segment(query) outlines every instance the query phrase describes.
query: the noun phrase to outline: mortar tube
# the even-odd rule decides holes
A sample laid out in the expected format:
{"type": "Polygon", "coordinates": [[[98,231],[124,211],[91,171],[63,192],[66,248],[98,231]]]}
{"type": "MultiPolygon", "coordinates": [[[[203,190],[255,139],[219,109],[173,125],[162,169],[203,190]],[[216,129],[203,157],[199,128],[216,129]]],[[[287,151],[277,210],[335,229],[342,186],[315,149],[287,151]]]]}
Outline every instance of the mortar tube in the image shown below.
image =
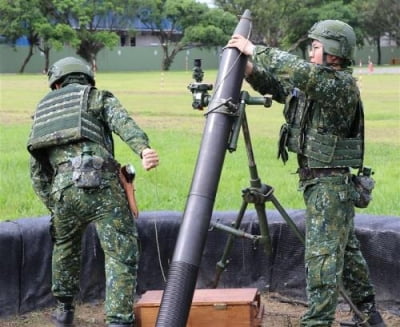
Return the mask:
{"type": "MultiPolygon", "coordinates": [[[[190,190],[169,271],[167,283],[162,298],[157,318],[156,327],[185,327],[187,322],[195,288],[198,272],[211,218],[218,185],[234,119],[230,112],[231,106],[224,105],[228,100],[232,104],[238,104],[243,80],[247,57],[235,48],[225,48],[222,54],[217,77],[215,90],[208,107],[207,117],[200,148],[190,190]]],[[[251,17],[250,10],[245,10],[233,34],[240,34],[246,37],[250,37],[251,27],[251,17]]]]}

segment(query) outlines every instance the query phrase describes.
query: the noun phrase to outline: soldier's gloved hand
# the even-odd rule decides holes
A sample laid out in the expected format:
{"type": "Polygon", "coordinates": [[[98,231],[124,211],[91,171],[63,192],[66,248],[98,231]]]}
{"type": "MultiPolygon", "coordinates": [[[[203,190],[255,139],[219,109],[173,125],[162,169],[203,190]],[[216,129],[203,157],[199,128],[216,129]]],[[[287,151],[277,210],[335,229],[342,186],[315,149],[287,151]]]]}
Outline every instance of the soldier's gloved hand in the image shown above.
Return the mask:
{"type": "Polygon", "coordinates": [[[159,162],[159,158],[157,152],[153,149],[147,148],[143,150],[141,154],[142,158],[142,163],[143,167],[147,170],[149,170],[158,166],[159,162]]]}

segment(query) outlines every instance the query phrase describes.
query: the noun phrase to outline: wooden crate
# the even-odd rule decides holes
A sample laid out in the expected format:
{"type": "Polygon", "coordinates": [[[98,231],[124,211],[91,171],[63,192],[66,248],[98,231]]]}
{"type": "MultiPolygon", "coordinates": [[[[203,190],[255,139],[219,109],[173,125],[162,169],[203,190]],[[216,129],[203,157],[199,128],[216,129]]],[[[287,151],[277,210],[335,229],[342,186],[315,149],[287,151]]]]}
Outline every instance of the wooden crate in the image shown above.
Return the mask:
{"type": "MultiPolygon", "coordinates": [[[[263,311],[260,307],[260,295],[256,288],[250,288],[232,289],[196,289],[194,293],[193,299],[186,327],[256,327],[261,326],[262,315],[263,311]]],[[[135,313],[138,327],[155,327],[163,291],[155,290],[157,291],[149,291],[145,292],[135,306],[135,313]]]]}

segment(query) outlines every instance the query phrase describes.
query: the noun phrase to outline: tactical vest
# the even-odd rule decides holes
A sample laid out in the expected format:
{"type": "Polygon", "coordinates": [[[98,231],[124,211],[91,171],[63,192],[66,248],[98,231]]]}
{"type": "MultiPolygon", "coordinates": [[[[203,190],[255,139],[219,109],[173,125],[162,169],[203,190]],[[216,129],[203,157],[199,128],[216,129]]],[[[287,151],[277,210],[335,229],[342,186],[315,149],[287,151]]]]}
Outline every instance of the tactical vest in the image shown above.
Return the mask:
{"type": "Polygon", "coordinates": [[[285,163],[288,157],[286,150],[299,154],[305,157],[307,167],[316,168],[349,167],[358,168],[362,166],[364,149],[364,124],[362,104],[360,99],[357,109],[357,113],[353,128],[355,136],[350,138],[341,138],[335,135],[320,133],[318,129],[308,125],[308,115],[313,109],[314,103],[306,98],[305,94],[297,89],[294,89],[286,101],[284,111],[286,122],[282,127],[279,144],[279,154],[285,163]]]}
{"type": "Polygon", "coordinates": [[[36,150],[69,143],[85,139],[98,143],[104,146],[104,129],[103,125],[95,115],[88,110],[88,99],[90,91],[92,87],[88,85],[71,84],[57,90],[52,91],[42,99],[37,108],[35,115],[30,137],[28,141],[28,150],[31,152],[36,150]]]}

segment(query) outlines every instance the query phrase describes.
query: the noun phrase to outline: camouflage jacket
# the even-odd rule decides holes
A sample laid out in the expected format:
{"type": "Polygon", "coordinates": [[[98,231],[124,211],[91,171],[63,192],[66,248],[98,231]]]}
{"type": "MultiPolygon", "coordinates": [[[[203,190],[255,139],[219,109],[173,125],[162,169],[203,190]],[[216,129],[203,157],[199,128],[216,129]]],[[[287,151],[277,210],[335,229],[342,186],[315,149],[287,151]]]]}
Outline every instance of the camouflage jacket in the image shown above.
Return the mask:
{"type": "MultiPolygon", "coordinates": [[[[90,147],[96,148],[98,153],[106,159],[114,157],[112,137],[112,133],[117,134],[133,151],[139,155],[144,149],[149,147],[149,140],[146,134],[130,116],[127,111],[113,94],[108,91],[93,88],[90,94],[88,102],[89,111],[99,119],[104,125],[104,139],[109,141],[106,149],[103,145],[83,140],[82,143],[89,144],[90,147]]],[[[54,157],[58,155],[67,158],[77,155],[82,146],[62,145],[50,149],[44,149],[32,152],[30,163],[30,173],[33,187],[35,192],[47,207],[51,210],[50,200],[49,200],[52,189],[52,185],[55,173],[53,168],[55,164],[54,157]],[[52,153],[51,159],[48,153],[52,153]]],[[[66,185],[65,182],[60,185],[66,185]]]]}
{"type": "MultiPolygon", "coordinates": [[[[357,108],[360,101],[360,94],[355,80],[352,75],[352,68],[347,68],[339,71],[325,65],[318,65],[310,63],[296,56],[274,48],[256,46],[252,57],[253,67],[253,73],[246,79],[255,90],[262,94],[271,94],[274,100],[281,103],[285,103],[285,118],[288,124],[298,128],[303,124],[302,128],[307,129],[324,136],[332,136],[339,140],[356,137],[359,131],[354,128],[358,126],[357,117],[357,108]],[[305,122],[296,121],[293,113],[288,110],[289,106],[296,107],[303,106],[308,114],[303,116],[305,122]],[[292,101],[295,96],[297,101],[292,101]]],[[[296,151],[289,146],[289,150],[301,154],[301,151],[296,151]]]]}

